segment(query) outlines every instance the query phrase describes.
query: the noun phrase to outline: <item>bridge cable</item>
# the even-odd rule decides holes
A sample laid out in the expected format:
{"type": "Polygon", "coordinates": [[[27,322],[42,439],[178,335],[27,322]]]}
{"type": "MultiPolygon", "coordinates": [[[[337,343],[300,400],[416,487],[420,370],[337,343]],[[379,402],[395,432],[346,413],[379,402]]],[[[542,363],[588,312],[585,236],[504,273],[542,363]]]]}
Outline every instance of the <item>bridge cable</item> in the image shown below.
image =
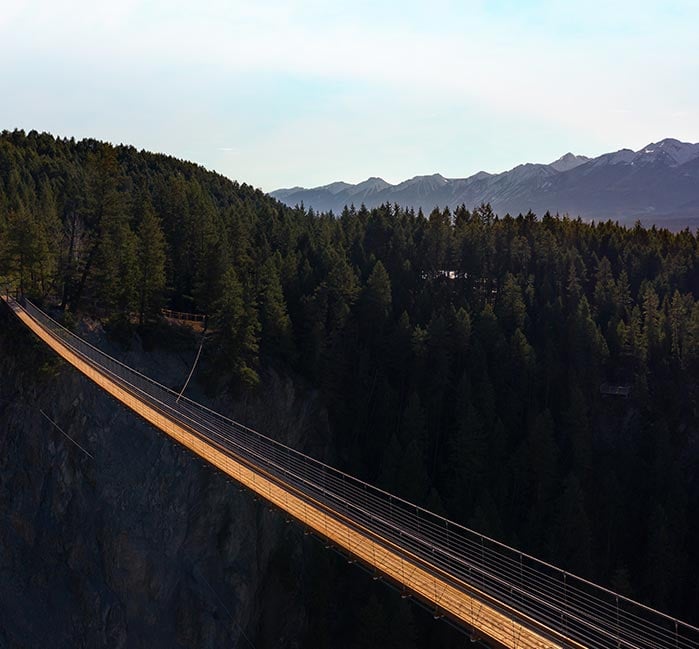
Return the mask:
{"type": "Polygon", "coordinates": [[[60,432],[70,441],[76,446],[91,459],[94,460],[94,456],[90,453],[68,434],[53,420],[42,410],[38,411],[60,432]]]}
{"type": "Polygon", "coordinates": [[[68,434],[52,419],[42,410],[23,401],[17,400],[11,400],[0,398],[2,402],[21,406],[30,410],[39,411],[41,415],[45,418],[63,435],[76,446],[92,460],[96,458],[90,453],[68,434]]]}
{"type": "Polygon", "coordinates": [[[200,357],[205,340],[203,337],[193,364],[186,381],[176,400],[176,403],[179,403],[179,401],[187,387],[191,379],[200,357]]]}

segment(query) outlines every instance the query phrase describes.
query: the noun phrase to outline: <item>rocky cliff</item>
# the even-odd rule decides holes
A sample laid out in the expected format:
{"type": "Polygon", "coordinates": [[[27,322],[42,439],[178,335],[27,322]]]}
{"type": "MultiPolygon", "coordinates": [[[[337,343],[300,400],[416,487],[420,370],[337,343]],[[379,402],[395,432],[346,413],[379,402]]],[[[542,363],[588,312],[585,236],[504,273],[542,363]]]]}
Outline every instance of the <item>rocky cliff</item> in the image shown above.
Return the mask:
{"type": "MultiPolygon", "coordinates": [[[[308,616],[301,599],[293,596],[303,577],[302,565],[311,543],[296,525],[286,525],[282,514],[268,511],[264,505],[133,415],[31,338],[3,309],[0,315],[0,606],[0,647],[144,647],[297,646],[308,616]]],[[[327,448],[325,416],[312,392],[301,392],[290,379],[268,373],[260,397],[236,403],[223,393],[208,401],[217,409],[232,414],[275,437],[322,455],[327,448]]],[[[101,346],[147,374],[174,385],[184,380],[193,351],[145,351],[136,339],[127,353],[109,344],[98,331],[91,333],[101,346]]]]}

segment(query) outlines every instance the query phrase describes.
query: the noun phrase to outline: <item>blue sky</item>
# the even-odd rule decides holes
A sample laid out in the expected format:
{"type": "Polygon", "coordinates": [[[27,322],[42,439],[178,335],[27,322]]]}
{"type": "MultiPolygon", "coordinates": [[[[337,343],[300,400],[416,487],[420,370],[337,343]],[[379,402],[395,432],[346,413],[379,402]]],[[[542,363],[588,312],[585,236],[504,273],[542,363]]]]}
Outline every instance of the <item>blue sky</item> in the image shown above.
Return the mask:
{"type": "Polygon", "coordinates": [[[188,2],[171,1],[0,0],[0,87],[0,128],[48,131],[61,136],[90,137],[176,155],[267,190],[296,185],[313,186],[341,179],[353,183],[375,175],[394,182],[419,174],[439,172],[448,177],[463,177],[480,170],[501,171],[527,161],[549,162],[569,150],[590,156],[625,147],[637,149],[664,136],[699,142],[699,47],[695,30],[699,22],[699,3],[694,0],[641,1],[477,0],[416,2],[288,0],[188,2]]]}

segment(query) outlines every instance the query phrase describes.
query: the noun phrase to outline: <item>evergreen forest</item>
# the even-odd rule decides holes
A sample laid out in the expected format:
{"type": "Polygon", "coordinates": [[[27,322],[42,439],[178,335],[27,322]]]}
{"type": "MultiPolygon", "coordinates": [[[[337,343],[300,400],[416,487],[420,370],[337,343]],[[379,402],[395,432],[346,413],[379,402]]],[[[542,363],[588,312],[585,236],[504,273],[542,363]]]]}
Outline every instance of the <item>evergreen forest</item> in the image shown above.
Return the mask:
{"type": "MultiPolygon", "coordinates": [[[[699,623],[699,408],[699,239],[697,233],[599,223],[550,214],[495,215],[488,204],[420,212],[389,204],[372,210],[350,205],[337,215],[286,207],[258,190],[175,158],[89,140],[62,139],[32,131],[4,131],[0,136],[0,282],[64,312],[65,321],[75,323],[83,315],[99,318],[114,336],[147,335],[162,328],[161,308],[207,315],[209,331],[199,379],[238,394],[262,389],[267,371],[298,378],[317,390],[328,413],[334,465],[508,544],[693,623],[699,623]]],[[[386,588],[370,603],[352,604],[366,627],[396,596],[386,588]]],[[[332,620],[314,620],[311,631],[317,639],[339,635],[332,620]]],[[[326,569],[345,580],[345,572],[328,560],[326,569]]]]}

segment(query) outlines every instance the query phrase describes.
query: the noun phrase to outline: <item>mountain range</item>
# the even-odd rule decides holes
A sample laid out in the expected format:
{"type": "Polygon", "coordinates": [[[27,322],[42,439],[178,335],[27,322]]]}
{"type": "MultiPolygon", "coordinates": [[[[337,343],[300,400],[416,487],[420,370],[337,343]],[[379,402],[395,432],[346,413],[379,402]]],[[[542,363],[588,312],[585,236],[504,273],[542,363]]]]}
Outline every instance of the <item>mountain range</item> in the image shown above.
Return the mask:
{"type": "Polygon", "coordinates": [[[587,220],[617,220],[628,224],[638,220],[647,225],[655,224],[673,229],[699,226],[699,145],[668,138],[637,150],[625,149],[591,158],[570,153],[549,164],[525,163],[505,172],[493,174],[482,171],[466,178],[446,178],[439,174],[418,176],[394,185],[378,177],[372,177],[358,184],[340,182],[309,189],[298,187],[273,191],[271,195],[287,205],[301,205],[319,211],[341,212],[345,206],[364,204],[369,208],[388,203],[430,211],[436,206],[453,208],[462,204],[471,207],[487,202],[501,215],[525,213],[530,210],[539,215],[547,212],[579,216],[587,220]]]}

